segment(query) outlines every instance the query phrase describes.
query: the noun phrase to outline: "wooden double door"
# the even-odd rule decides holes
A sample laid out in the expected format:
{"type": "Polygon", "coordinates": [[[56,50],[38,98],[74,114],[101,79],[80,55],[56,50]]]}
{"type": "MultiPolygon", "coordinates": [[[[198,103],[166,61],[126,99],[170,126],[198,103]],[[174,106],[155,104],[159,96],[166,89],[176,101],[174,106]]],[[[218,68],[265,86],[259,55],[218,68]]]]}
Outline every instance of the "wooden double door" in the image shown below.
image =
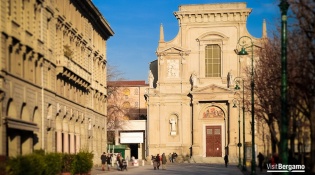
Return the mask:
{"type": "Polygon", "coordinates": [[[221,137],[222,135],[222,131],[221,126],[206,126],[206,157],[222,157],[222,141],[221,137]]]}

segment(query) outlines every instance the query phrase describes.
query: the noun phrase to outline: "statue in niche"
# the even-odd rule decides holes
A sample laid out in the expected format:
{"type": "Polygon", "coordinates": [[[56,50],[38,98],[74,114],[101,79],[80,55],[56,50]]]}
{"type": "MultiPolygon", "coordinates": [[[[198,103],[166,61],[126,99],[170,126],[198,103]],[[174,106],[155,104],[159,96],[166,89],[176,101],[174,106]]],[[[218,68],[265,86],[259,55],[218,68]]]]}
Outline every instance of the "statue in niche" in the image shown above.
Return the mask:
{"type": "Polygon", "coordinates": [[[197,76],[195,72],[194,71],[191,75],[191,82],[193,87],[195,87],[197,84],[197,76]]]}
{"type": "Polygon", "coordinates": [[[149,78],[148,76],[149,82],[149,87],[152,88],[153,88],[154,77],[151,70],[149,72],[149,78]]]}
{"type": "Polygon", "coordinates": [[[233,87],[233,78],[232,71],[230,70],[227,75],[227,86],[229,89],[232,85],[233,87]]]}
{"type": "Polygon", "coordinates": [[[176,122],[177,124],[176,119],[172,118],[169,120],[171,127],[171,135],[175,135],[176,133],[176,122]]]}

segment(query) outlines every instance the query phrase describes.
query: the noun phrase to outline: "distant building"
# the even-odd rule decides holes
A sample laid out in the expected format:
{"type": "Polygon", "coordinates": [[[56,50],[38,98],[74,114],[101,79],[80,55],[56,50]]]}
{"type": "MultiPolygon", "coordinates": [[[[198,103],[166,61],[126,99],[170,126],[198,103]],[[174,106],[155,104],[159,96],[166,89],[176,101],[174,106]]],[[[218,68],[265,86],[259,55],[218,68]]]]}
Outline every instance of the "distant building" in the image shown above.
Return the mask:
{"type": "Polygon", "coordinates": [[[144,159],[145,155],[146,141],[145,143],[146,135],[146,127],[147,105],[145,98],[145,93],[149,86],[143,81],[107,81],[108,89],[108,104],[107,108],[108,114],[108,135],[109,143],[111,143],[109,151],[117,153],[118,152],[122,153],[123,157],[128,158],[134,157],[137,159],[144,159]]]}
{"type": "Polygon", "coordinates": [[[102,15],[90,0],[77,1],[73,0],[39,1],[33,0],[25,1],[20,0],[16,1],[1,1],[1,20],[0,29],[1,33],[0,52],[0,110],[0,141],[0,156],[16,156],[30,153],[37,149],[42,149],[48,152],[76,153],[81,149],[86,149],[94,153],[94,158],[98,163],[101,153],[105,151],[107,146],[106,139],[106,63],[106,42],[114,33],[102,15]]]}
{"type": "MultiPolygon", "coordinates": [[[[164,41],[164,33],[162,24],[160,30],[160,37],[157,50],[157,60],[151,62],[150,67],[153,77],[153,83],[147,91],[146,97],[148,105],[147,128],[147,155],[154,155],[158,153],[170,153],[175,152],[179,155],[190,156],[196,161],[204,161],[213,157],[223,162],[223,155],[228,154],[232,162],[238,161],[238,157],[243,155],[244,142],[251,146],[251,133],[255,132],[256,142],[255,146],[256,150],[266,154],[269,150],[267,142],[271,141],[263,122],[256,120],[255,131],[250,131],[251,112],[246,111],[245,124],[245,142],[243,138],[243,120],[241,116],[240,120],[241,126],[239,127],[238,122],[242,107],[234,108],[233,98],[240,98],[236,95],[234,77],[244,77],[245,67],[251,65],[251,56],[241,58],[233,51],[237,48],[239,37],[246,36],[251,37],[256,50],[261,43],[262,39],[254,38],[247,32],[246,21],[252,10],[246,7],[246,3],[219,3],[217,4],[180,5],[178,11],[174,13],[179,23],[179,31],[176,37],[169,41],[164,41]],[[238,148],[239,138],[243,144],[240,153],[238,148]]],[[[262,38],[266,38],[266,26],[264,22],[262,38]]],[[[251,153],[246,155],[251,159],[251,153]]],[[[258,59],[255,54],[254,59],[258,59]]]]}
{"type": "Polygon", "coordinates": [[[128,119],[134,119],[138,120],[141,119],[145,119],[147,114],[146,101],[144,97],[145,91],[147,90],[148,86],[145,81],[134,81],[130,80],[132,81],[109,81],[107,82],[108,88],[108,96],[110,97],[111,91],[110,93],[110,88],[114,88],[117,93],[119,90],[119,95],[121,95],[120,103],[124,103],[122,105],[128,108],[129,109],[128,114],[128,119]]]}

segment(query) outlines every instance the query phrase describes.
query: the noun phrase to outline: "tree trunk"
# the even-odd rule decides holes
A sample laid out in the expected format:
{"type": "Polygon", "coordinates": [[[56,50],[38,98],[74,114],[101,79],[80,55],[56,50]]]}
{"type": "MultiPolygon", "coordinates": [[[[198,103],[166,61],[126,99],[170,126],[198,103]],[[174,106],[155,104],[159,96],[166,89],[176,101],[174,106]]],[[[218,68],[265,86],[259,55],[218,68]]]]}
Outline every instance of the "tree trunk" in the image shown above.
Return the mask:
{"type": "Polygon", "coordinates": [[[290,146],[289,155],[290,153],[289,157],[292,156],[290,157],[294,157],[295,151],[295,144],[296,144],[295,142],[297,130],[297,117],[293,118],[295,119],[290,118],[291,122],[289,123],[292,123],[293,127],[292,131],[289,133],[291,133],[290,136],[290,146]]]}
{"type": "Polygon", "coordinates": [[[278,141],[274,127],[274,124],[273,124],[269,125],[269,126],[271,137],[271,141],[272,151],[272,155],[277,152],[277,148],[278,144],[279,141],[278,141]]]}

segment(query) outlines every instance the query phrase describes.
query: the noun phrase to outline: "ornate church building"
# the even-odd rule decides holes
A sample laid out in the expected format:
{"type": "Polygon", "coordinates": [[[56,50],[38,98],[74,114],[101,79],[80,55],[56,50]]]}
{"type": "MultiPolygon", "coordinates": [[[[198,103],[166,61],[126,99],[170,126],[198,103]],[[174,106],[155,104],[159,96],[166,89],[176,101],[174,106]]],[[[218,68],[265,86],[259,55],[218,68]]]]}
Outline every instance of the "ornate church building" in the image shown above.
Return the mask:
{"type": "MultiPolygon", "coordinates": [[[[251,9],[246,7],[246,3],[225,3],[221,4],[179,5],[179,11],[173,13],[179,22],[179,31],[176,37],[168,42],[164,40],[163,26],[160,27],[160,37],[156,54],[158,59],[150,63],[149,80],[149,87],[146,96],[148,106],[147,133],[147,155],[167,154],[175,152],[179,155],[190,156],[196,161],[200,161],[217,157],[221,160],[224,155],[228,154],[231,161],[237,161],[239,157],[243,158],[243,146],[251,145],[251,111],[245,111],[245,122],[242,117],[242,105],[240,98],[243,92],[234,90],[236,84],[235,77],[245,81],[245,68],[249,66],[252,60],[251,56],[240,57],[235,53],[235,49],[241,50],[238,46],[239,38],[247,35],[257,49],[262,39],[266,38],[266,26],[264,21],[261,39],[251,36],[247,30],[246,25],[247,17],[251,14],[251,9]],[[238,108],[232,108],[237,104],[238,108]],[[242,144],[240,149],[238,142],[242,144]],[[245,142],[243,135],[244,130],[245,142]]],[[[255,121],[255,153],[261,152],[267,154],[268,136],[259,122],[255,121]]],[[[249,159],[252,156],[247,152],[249,159]]]]}

